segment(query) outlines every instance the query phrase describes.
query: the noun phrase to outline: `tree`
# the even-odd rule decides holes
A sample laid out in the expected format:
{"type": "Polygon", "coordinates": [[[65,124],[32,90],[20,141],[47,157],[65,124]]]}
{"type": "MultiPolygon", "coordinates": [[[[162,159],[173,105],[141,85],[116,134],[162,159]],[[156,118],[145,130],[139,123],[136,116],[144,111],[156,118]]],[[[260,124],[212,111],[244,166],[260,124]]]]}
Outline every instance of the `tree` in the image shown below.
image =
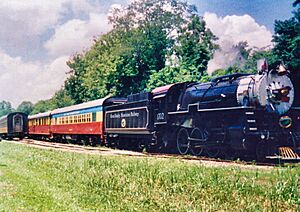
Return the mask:
{"type": "Polygon", "coordinates": [[[81,54],[76,54],[71,60],[66,63],[70,67],[71,71],[69,72],[70,76],[69,76],[68,80],[65,81],[65,85],[66,92],[75,102],[76,103],[80,103],[83,101],[84,97],[84,87],[82,86],[83,82],[82,75],[83,77],[86,72],[86,64],[84,61],[84,56],[81,54]]]}
{"type": "MultiPolygon", "coordinates": [[[[189,80],[194,80],[193,76],[199,76],[198,72],[202,74],[206,68],[207,62],[212,55],[214,35],[207,29],[203,20],[195,14],[196,8],[180,0],[143,0],[139,1],[133,1],[128,7],[122,8],[115,8],[110,17],[110,20],[113,25],[113,30],[96,39],[94,44],[89,51],[82,54],[75,55],[73,59],[67,63],[71,69],[70,75],[65,84],[67,94],[78,103],[85,101],[103,97],[107,95],[126,95],[146,90],[149,83],[154,86],[154,82],[165,82],[165,79],[160,80],[158,79],[173,70],[175,74],[185,74],[190,77],[189,80]],[[175,55],[179,58],[177,66],[182,66],[178,70],[171,67],[167,68],[168,59],[171,55],[175,55]],[[188,63],[189,58],[195,62],[194,68],[191,66],[192,62],[188,63]],[[186,34],[187,25],[191,34],[186,34]],[[188,35],[192,35],[190,39],[188,35]]],[[[175,78],[180,80],[180,77],[175,78]]]]}
{"type": "Polygon", "coordinates": [[[147,90],[150,91],[156,87],[163,86],[163,85],[175,83],[180,82],[184,82],[191,81],[192,78],[193,80],[193,76],[191,74],[190,70],[184,69],[184,67],[172,67],[168,66],[164,68],[161,71],[157,72],[154,71],[151,75],[149,80],[147,83],[147,90]]]}
{"type": "Polygon", "coordinates": [[[34,106],[32,102],[28,101],[24,101],[18,106],[16,111],[21,112],[28,114],[30,114],[32,111],[34,106]]]}
{"type": "Polygon", "coordinates": [[[217,45],[212,42],[217,39],[209,29],[207,28],[205,23],[202,18],[197,15],[193,15],[191,21],[187,26],[182,28],[179,37],[179,44],[175,48],[176,53],[180,59],[180,65],[190,72],[190,77],[189,81],[197,81],[201,79],[201,77],[207,69],[208,62],[212,57],[215,49],[217,49],[217,45]]]}
{"type": "Polygon", "coordinates": [[[12,107],[11,103],[8,101],[1,101],[0,104],[0,117],[1,117],[10,113],[14,111],[14,109],[12,107]]]}
{"type": "MultiPolygon", "coordinates": [[[[275,55],[282,59],[282,60],[288,67],[292,72],[299,72],[300,66],[300,8],[298,8],[298,10],[294,12],[294,17],[288,20],[282,21],[275,21],[275,29],[274,27],[275,35],[273,36],[273,40],[275,43],[274,51],[275,55]]],[[[292,74],[296,74],[298,73],[294,73],[292,74]]]]}
{"type": "Polygon", "coordinates": [[[32,112],[30,113],[32,114],[36,114],[45,112],[50,111],[55,108],[53,107],[55,106],[51,105],[51,103],[50,99],[48,100],[41,100],[37,102],[34,106],[34,108],[32,112]]]}
{"type": "Polygon", "coordinates": [[[60,89],[60,90],[56,92],[52,98],[50,99],[51,103],[51,106],[52,104],[54,108],[52,109],[60,108],[73,105],[74,104],[74,100],[72,100],[70,96],[68,96],[65,89],[63,88],[60,89]]]}
{"type": "MultiPolygon", "coordinates": [[[[274,27],[275,34],[273,37],[273,41],[275,42],[274,53],[276,56],[282,60],[291,72],[291,76],[295,86],[295,90],[300,90],[300,12],[299,1],[294,1],[294,5],[296,9],[293,17],[287,20],[283,21],[275,21],[275,29],[274,27]]],[[[300,96],[297,91],[295,99],[297,101],[293,102],[297,105],[300,105],[300,96]]]]}
{"type": "Polygon", "coordinates": [[[275,69],[278,64],[278,58],[274,53],[272,50],[260,50],[262,51],[256,50],[258,51],[254,51],[248,58],[243,68],[247,72],[252,73],[256,73],[257,71],[257,61],[264,58],[267,60],[269,65],[269,69],[275,69]]]}
{"type": "Polygon", "coordinates": [[[41,100],[36,103],[33,107],[31,114],[43,113],[44,112],[50,111],[55,109],[64,107],[69,106],[75,104],[75,101],[69,96],[64,88],[61,88],[60,90],[55,93],[51,99],[45,100],[41,100]]]}

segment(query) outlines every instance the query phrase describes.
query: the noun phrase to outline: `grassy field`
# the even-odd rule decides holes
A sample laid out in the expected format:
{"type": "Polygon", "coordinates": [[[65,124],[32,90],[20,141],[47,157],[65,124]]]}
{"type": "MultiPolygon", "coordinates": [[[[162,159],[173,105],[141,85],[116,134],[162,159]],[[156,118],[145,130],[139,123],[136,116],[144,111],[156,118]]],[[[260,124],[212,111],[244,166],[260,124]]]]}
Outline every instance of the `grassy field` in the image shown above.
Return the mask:
{"type": "Polygon", "coordinates": [[[0,211],[132,211],[205,211],[209,210],[244,211],[295,211],[300,210],[300,167],[288,168],[276,168],[270,171],[254,170],[242,170],[238,168],[210,168],[195,164],[179,161],[175,159],[141,159],[117,156],[106,157],[37,149],[10,143],[0,142],[0,211]]]}

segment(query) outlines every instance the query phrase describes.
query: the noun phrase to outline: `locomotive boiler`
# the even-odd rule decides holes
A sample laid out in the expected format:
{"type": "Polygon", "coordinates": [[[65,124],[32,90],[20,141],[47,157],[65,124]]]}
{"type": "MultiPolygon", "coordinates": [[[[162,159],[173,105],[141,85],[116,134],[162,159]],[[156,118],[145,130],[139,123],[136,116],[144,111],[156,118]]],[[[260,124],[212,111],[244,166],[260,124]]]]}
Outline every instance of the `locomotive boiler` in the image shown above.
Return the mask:
{"type": "Polygon", "coordinates": [[[299,158],[300,111],[298,107],[293,106],[294,98],[294,88],[285,68],[281,66],[275,70],[269,70],[264,62],[259,64],[257,74],[233,74],[216,78],[207,83],[178,83],[157,88],[147,93],[136,94],[129,96],[125,104],[111,106],[106,108],[105,120],[106,140],[108,144],[132,145],[149,148],[162,149],[177,153],[198,155],[205,154],[212,157],[216,157],[223,153],[233,154],[232,152],[257,154],[258,159],[273,158],[299,158]]]}

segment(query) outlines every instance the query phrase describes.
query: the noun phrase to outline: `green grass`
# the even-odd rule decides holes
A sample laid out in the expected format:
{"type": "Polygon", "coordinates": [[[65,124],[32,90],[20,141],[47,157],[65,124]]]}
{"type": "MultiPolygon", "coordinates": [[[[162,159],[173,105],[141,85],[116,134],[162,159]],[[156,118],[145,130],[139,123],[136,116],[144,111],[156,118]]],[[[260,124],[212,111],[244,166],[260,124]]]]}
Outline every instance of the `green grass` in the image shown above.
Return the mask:
{"type": "Polygon", "coordinates": [[[300,210],[300,167],[292,167],[276,168],[272,171],[252,170],[245,170],[238,168],[209,168],[196,164],[170,159],[145,159],[116,156],[107,157],[38,149],[32,148],[26,146],[4,142],[0,142],[0,211],[132,211],[205,211],[209,210],[244,211],[295,211],[300,210]]]}

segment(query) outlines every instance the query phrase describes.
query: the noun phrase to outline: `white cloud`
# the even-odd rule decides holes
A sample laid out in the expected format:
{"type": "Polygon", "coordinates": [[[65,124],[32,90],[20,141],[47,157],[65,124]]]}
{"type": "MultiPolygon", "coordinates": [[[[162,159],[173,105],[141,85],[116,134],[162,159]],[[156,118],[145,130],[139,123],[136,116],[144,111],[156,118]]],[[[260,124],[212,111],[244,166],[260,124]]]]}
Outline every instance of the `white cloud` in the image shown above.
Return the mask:
{"type": "Polygon", "coordinates": [[[92,43],[92,38],[108,31],[112,28],[108,23],[107,14],[99,14],[91,13],[88,20],[84,20],[74,19],[69,21],[64,24],[57,27],[53,36],[45,43],[44,47],[48,50],[51,55],[70,55],[75,53],[79,51],[80,52],[85,48],[89,47],[92,43]]]}
{"type": "MultiPolygon", "coordinates": [[[[23,48],[30,48],[30,46],[37,46],[41,44],[42,40],[41,36],[48,36],[51,32],[54,29],[62,23],[66,21],[66,18],[84,17],[91,13],[96,13],[101,10],[101,6],[99,2],[86,0],[48,0],[44,1],[40,0],[2,0],[0,3],[0,47],[4,48],[12,52],[14,48],[22,49],[23,48]]],[[[26,50],[22,51],[26,53],[26,50]]]]}
{"type": "Polygon", "coordinates": [[[225,68],[234,63],[237,57],[236,49],[231,47],[235,45],[242,41],[247,41],[250,48],[262,48],[273,45],[271,44],[272,37],[272,33],[264,26],[259,25],[252,17],[248,15],[238,16],[234,15],[230,16],[220,17],[213,13],[204,13],[204,19],[211,30],[219,39],[218,44],[220,45],[221,49],[216,52],[214,56],[214,59],[209,62],[208,69],[209,74],[217,68],[225,68]]]}
{"type": "Polygon", "coordinates": [[[15,108],[21,101],[28,100],[35,102],[41,99],[46,99],[51,97],[57,89],[58,90],[62,86],[64,81],[66,78],[66,73],[68,69],[66,62],[69,59],[66,56],[60,57],[48,64],[43,64],[36,62],[24,62],[21,57],[11,57],[4,52],[0,50],[0,81],[2,82],[0,85],[0,100],[7,100],[11,102],[15,108]]]}
{"type": "Polygon", "coordinates": [[[110,29],[108,24],[106,15],[98,12],[102,9],[99,1],[79,0],[54,0],[50,1],[32,0],[21,1],[19,0],[0,1],[0,22],[1,26],[0,33],[0,78],[1,82],[6,82],[0,84],[0,100],[7,100],[12,102],[14,107],[24,100],[28,100],[35,102],[41,99],[46,99],[51,97],[62,85],[67,76],[65,73],[69,70],[66,63],[70,55],[77,51],[81,52],[85,48],[89,47],[92,43],[93,36],[96,36],[110,29]],[[17,56],[10,55],[20,55],[13,52],[7,53],[11,49],[16,52],[23,48],[26,54],[36,50],[35,48],[42,48],[46,48],[54,59],[50,61],[49,57],[44,57],[43,60],[48,62],[37,61],[33,59],[24,61],[25,55],[17,56]],[[45,33],[49,35],[50,29],[54,30],[54,34],[50,39],[43,43],[45,33]]]}

